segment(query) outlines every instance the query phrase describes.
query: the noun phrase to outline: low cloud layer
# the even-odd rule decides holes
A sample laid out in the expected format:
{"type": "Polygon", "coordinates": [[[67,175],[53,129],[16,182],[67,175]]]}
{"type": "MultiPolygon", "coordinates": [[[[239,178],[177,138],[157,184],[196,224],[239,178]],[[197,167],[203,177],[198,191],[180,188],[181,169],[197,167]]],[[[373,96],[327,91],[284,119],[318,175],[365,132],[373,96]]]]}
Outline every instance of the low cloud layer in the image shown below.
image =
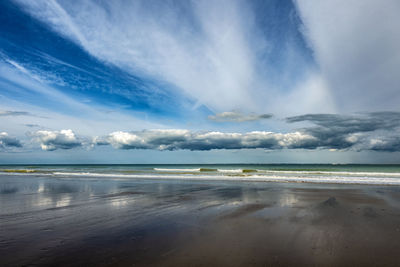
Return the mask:
{"type": "Polygon", "coordinates": [[[32,135],[36,141],[40,143],[40,145],[43,150],[52,151],[58,149],[69,149],[83,146],[83,143],[75,134],[72,130],[50,131],[41,130],[36,132],[32,135]]]}
{"type": "Polygon", "coordinates": [[[255,113],[247,114],[242,114],[241,112],[235,111],[232,111],[228,112],[224,112],[213,115],[208,116],[208,119],[213,121],[220,122],[238,122],[255,121],[259,120],[268,119],[272,117],[274,115],[270,114],[253,114],[255,113]]]}
{"type": "Polygon", "coordinates": [[[11,137],[5,132],[0,132],[0,149],[10,147],[22,147],[22,146],[19,140],[13,137],[11,137]]]}
{"type": "Polygon", "coordinates": [[[191,132],[187,130],[148,130],[139,132],[113,132],[102,140],[97,140],[98,144],[109,144],[118,149],[146,149],[169,150],[178,150],[182,149],[203,151],[217,149],[256,149],[254,148],[271,149],[294,148],[305,146],[310,142],[314,142],[314,137],[299,132],[289,133],[285,134],[261,131],[257,131],[246,133],[199,132],[191,132]]]}

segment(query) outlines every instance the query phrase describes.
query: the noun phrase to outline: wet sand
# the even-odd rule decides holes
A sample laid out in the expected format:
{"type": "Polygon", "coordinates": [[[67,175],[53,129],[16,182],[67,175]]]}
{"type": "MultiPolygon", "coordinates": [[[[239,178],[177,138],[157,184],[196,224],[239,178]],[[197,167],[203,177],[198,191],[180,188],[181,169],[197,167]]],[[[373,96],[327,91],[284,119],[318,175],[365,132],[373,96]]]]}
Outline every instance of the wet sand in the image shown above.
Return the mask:
{"type": "Polygon", "coordinates": [[[37,176],[0,175],[0,266],[232,266],[400,266],[400,188],[396,186],[326,185],[311,184],[224,182],[157,180],[126,180],[69,178],[49,178],[37,176]]]}

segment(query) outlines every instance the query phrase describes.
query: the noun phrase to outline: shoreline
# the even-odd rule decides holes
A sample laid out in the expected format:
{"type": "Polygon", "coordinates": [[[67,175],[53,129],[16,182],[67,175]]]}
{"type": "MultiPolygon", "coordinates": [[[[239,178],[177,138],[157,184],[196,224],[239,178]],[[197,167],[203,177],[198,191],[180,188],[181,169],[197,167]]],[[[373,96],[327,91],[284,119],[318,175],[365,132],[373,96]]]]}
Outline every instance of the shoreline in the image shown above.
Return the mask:
{"type": "MultiPolygon", "coordinates": [[[[364,176],[336,177],[308,177],[304,176],[300,177],[295,176],[282,177],[255,175],[211,175],[213,174],[203,175],[198,174],[190,175],[184,173],[170,174],[151,174],[128,174],[94,173],[74,173],[52,172],[40,172],[28,170],[15,170],[7,171],[0,172],[0,176],[7,176],[24,177],[24,176],[61,179],[72,179],[74,178],[84,180],[97,179],[101,180],[105,179],[126,181],[133,180],[138,180],[161,181],[167,180],[176,181],[193,181],[216,182],[220,181],[232,182],[277,183],[290,183],[321,184],[336,185],[334,184],[355,185],[395,186],[400,186],[400,178],[389,175],[385,177],[371,177],[371,175],[364,176]]],[[[380,172],[376,175],[379,176],[380,172]]]]}

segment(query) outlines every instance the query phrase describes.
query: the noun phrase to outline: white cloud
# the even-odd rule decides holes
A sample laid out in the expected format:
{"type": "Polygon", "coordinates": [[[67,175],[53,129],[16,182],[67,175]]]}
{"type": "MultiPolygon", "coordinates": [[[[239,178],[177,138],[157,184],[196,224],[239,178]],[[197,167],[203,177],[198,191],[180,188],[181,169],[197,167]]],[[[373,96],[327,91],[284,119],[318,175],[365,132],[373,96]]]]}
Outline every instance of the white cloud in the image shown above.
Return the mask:
{"type": "Polygon", "coordinates": [[[69,149],[82,146],[83,145],[83,141],[77,137],[72,130],[50,131],[42,130],[36,132],[31,135],[35,137],[36,141],[40,143],[42,150],[52,151],[58,149],[69,149]]]}

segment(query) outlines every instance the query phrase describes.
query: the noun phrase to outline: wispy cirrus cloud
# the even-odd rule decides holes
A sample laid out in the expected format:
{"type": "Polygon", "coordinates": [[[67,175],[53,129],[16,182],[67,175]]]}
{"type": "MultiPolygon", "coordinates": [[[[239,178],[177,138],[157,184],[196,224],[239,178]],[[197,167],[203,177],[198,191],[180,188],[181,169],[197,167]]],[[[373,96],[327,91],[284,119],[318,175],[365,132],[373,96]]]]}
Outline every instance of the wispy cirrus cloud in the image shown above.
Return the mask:
{"type": "Polygon", "coordinates": [[[355,112],[361,110],[374,111],[391,109],[396,111],[400,101],[398,90],[400,79],[397,71],[400,67],[400,57],[397,52],[400,45],[400,19],[399,15],[400,7],[398,0],[377,1],[373,0],[360,1],[356,0],[322,1],[316,0],[295,0],[297,9],[303,24],[302,28],[311,48],[314,52],[315,59],[321,70],[321,77],[325,80],[336,103],[341,112],[355,112]]]}
{"type": "Polygon", "coordinates": [[[23,111],[0,111],[0,116],[37,116],[29,112],[23,111]]]}
{"type": "Polygon", "coordinates": [[[124,107],[111,105],[106,107],[114,109],[114,113],[105,114],[103,110],[104,106],[96,103],[87,103],[82,101],[82,97],[71,96],[68,92],[64,92],[57,87],[47,83],[40,79],[35,79],[30,75],[31,71],[29,70],[28,65],[23,65],[27,72],[22,72],[18,69],[0,60],[0,74],[2,86],[2,91],[0,95],[2,106],[0,118],[3,124],[2,130],[9,132],[23,124],[33,125],[36,124],[48,129],[59,129],[63,127],[74,129],[89,135],[100,132],[104,134],[108,133],[112,130],[122,129],[125,130],[124,126],[128,120],[131,129],[138,129],[130,125],[140,125],[147,128],[154,127],[161,127],[159,123],[153,122],[143,119],[144,115],[138,118],[132,114],[124,112],[124,107]],[[13,99],[13,96],[17,96],[17,100],[13,99]],[[35,117],[36,119],[28,118],[35,117]]]}
{"type": "Polygon", "coordinates": [[[271,114],[258,114],[252,113],[248,114],[244,114],[238,111],[229,111],[231,112],[227,112],[217,113],[218,114],[208,116],[208,119],[213,121],[220,122],[241,122],[256,121],[268,119],[272,118],[274,116],[271,114]]]}
{"type": "MultiPolygon", "coordinates": [[[[293,101],[292,93],[301,83],[309,83],[310,78],[315,71],[311,54],[304,42],[299,29],[301,22],[296,15],[295,8],[292,2],[277,1],[281,6],[272,3],[233,1],[164,1],[155,3],[147,1],[124,2],[120,1],[107,2],[85,1],[76,2],[36,1],[16,0],[29,14],[43,22],[57,33],[71,40],[97,59],[110,63],[132,74],[167,83],[197,101],[196,107],[202,104],[215,111],[230,110],[237,108],[250,111],[265,112],[265,107],[291,109],[292,105],[284,103],[293,101]],[[269,98],[271,94],[276,95],[274,99],[269,98]],[[269,12],[267,18],[264,12],[269,12]]],[[[315,103],[329,103],[329,94],[312,95],[315,103]]],[[[297,103],[311,98],[295,98],[297,103]]],[[[320,105],[325,109],[330,105],[320,105]]],[[[307,108],[311,105],[302,105],[307,108]]],[[[304,87],[307,92],[308,85],[304,87]]]]}

